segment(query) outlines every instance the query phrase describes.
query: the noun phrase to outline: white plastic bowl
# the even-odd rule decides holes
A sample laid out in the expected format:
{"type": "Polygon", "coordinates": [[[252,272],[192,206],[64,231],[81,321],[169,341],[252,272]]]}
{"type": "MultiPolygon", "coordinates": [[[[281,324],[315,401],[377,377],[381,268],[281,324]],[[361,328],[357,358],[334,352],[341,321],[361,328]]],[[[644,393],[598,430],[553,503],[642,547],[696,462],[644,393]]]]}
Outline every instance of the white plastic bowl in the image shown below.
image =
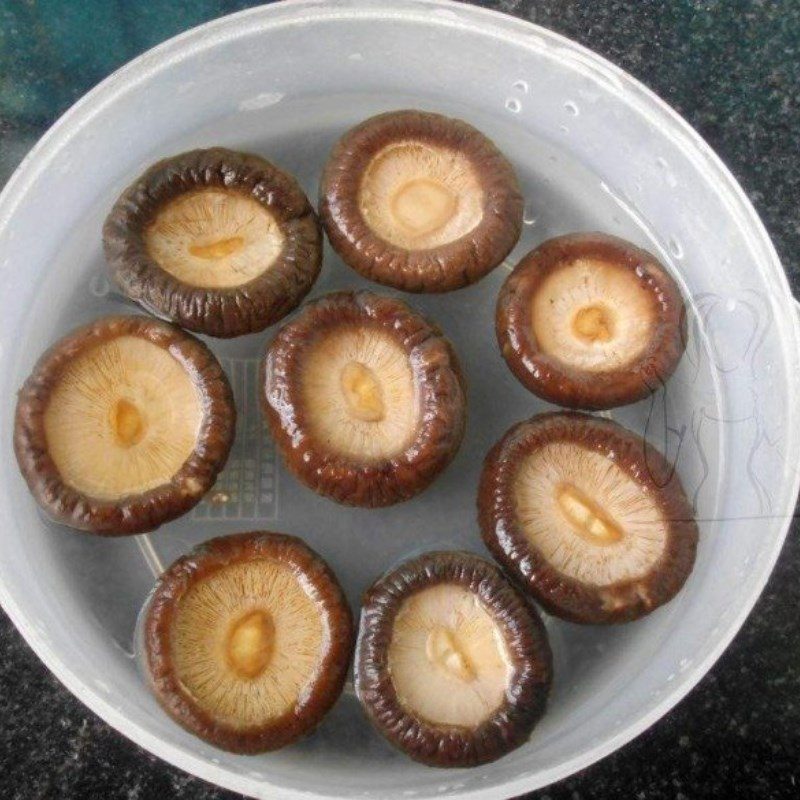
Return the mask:
{"type": "MultiPolygon", "coordinates": [[[[702,677],[734,636],[764,586],[787,530],[798,491],[800,339],[786,279],[763,227],[735,180],[703,141],[651,92],[602,58],[553,33],[502,15],[462,5],[414,0],[386,3],[305,0],[260,8],[217,21],[169,41],[117,72],[73,107],[33,149],[0,196],[0,267],[6,300],[0,322],[2,425],[0,600],[41,660],[89,707],[138,744],[189,772],[239,792],[265,798],[509,797],[569,775],[621,746],[664,714],[702,677]],[[392,750],[370,730],[352,696],[344,696],[316,735],[285,751],[258,757],[232,757],[198,741],[168,720],[146,690],[131,649],[136,617],[153,581],[134,539],[102,540],[56,528],[42,519],[17,472],[11,450],[15,392],[42,349],[73,325],[125,307],[104,279],[100,225],[119,190],[151,161],[192,146],[219,144],[258,151],[297,174],[311,196],[330,144],[350,125],[380,110],[411,106],[438,110],[468,119],[492,137],[516,165],[527,199],[524,236],[508,264],[546,237],[573,230],[598,229],[625,236],[659,253],[692,299],[692,341],[677,374],[653,399],[612,413],[623,423],[644,432],[673,459],[698,508],[701,539],[696,569],[676,600],[638,623],[603,630],[548,621],[556,659],[556,680],[547,715],[529,744],[493,765],[448,772],[418,766],[392,750]]],[[[223,508],[205,505],[152,537],[165,562],[213,534],[263,527],[302,534],[332,562],[357,608],[359,594],[379,572],[414,551],[453,546],[481,550],[473,506],[477,476],[484,453],[510,424],[545,408],[513,379],[500,358],[491,332],[495,296],[506,271],[501,268],[478,285],[443,297],[411,297],[410,302],[442,324],[462,357],[471,382],[468,439],[454,465],[420,498],[392,509],[367,512],[337,507],[302,488],[278,466],[255,407],[254,365],[267,336],[213,343],[236,385],[241,414],[237,444],[224,481],[238,499],[223,508]]],[[[328,251],[323,274],[313,294],[363,283],[328,251]]]]}

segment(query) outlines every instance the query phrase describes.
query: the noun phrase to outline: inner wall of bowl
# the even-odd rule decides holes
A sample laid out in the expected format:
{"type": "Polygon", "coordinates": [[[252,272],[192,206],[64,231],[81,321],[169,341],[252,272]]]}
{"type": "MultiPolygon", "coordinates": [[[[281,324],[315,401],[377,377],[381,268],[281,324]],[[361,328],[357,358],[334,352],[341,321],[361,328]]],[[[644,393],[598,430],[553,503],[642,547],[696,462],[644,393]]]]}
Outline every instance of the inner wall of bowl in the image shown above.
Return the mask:
{"type": "MultiPolygon", "coordinates": [[[[778,313],[787,312],[781,281],[755,268],[762,257],[721,199],[699,175],[703,158],[691,157],[630,105],[620,85],[548,39],[504,40],[460,24],[454,12],[413,17],[327,18],[272,27],[266,23],[290,12],[250,14],[248,23],[217,27],[192,54],[131,84],[117,100],[91,109],[96,119],[73,134],[67,148],[53,141],[40,157],[47,169],[32,180],[15,211],[14,225],[0,229],[4,276],[18,301],[3,318],[3,444],[9,454],[14,394],[41,350],[72,327],[106,313],[136,311],[108,287],[100,243],[101,222],[119,191],[151,161],[191,147],[218,144],[261,153],[295,174],[313,199],[328,148],[347,127],[378,111],[412,106],[466,118],[493,138],[516,166],[526,199],[524,234],[509,261],[478,285],[443,296],[406,296],[411,305],[437,321],[454,343],[469,379],[469,422],[465,442],[455,462],[430,490],[406,504],[376,512],[341,508],[309,492],[283,471],[258,414],[256,363],[272,333],[210,343],[231,377],[240,413],[237,442],[219,487],[236,499],[220,506],[207,502],[152,537],[165,563],[210,536],[262,527],[301,535],[333,565],[356,610],[361,591],[384,569],[421,550],[456,547],[482,552],[473,505],[481,462],[488,448],[512,423],[549,408],[515,382],[498,353],[493,332],[494,303],[501,282],[519,257],[544,239],[573,230],[600,230],[623,236],[658,253],[684,288],[692,307],[689,348],[675,376],[649,400],[611,412],[612,418],[642,433],[673,460],[696,507],[702,536],[696,569],[680,596],[645,620],[623,627],[596,630],[547,619],[555,654],[556,680],[549,710],[530,744],[495,764],[455,774],[419,767],[389,748],[370,730],[353,697],[346,694],[314,737],[279,753],[249,758],[229,756],[195,740],[164,717],[150,696],[134,662],[133,639],[137,614],[153,582],[133,540],[100,540],[59,529],[42,520],[8,456],[3,463],[4,545],[0,554],[0,576],[38,643],[55,651],[87,695],[176,751],[199,758],[251,793],[274,797],[274,787],[345,796],[424,796],[496,788],[526,777],[540,785],[597,746],[606,747],[659,706],[714,649],[759,583],[793,499],[787,495],[795,441],[787,422],[793,380],[778,313]]],[[[312,297],[334,289],[368,286],[326,249],[324,269],[312,297]]]]}

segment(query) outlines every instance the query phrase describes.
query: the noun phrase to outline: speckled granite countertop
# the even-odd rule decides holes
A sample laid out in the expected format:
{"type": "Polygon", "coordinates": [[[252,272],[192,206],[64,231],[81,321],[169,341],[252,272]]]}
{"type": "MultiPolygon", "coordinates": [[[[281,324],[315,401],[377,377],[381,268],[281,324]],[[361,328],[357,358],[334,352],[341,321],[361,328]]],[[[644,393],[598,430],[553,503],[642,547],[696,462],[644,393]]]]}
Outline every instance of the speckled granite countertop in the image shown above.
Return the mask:
{"type": "MultiPolygon", "coordinates": [[[[673,106],[709,141],[738,177],[770,231],[795,289],[800,296],[800,156],[800,4],[795,0],[586,0],[502,0],[483,4],[550,27],[591,47],[645,82],[673,106]]],[[[701,683],[680,705],[642,736],[597,765],[536,795],[542,798],[700,798],[704,797],[795,798],[800,795],[800,525],[795,522],[777,567],[758,605],[731,647],[701,683]]],[[[0,0],[0,185],[29,148],[61,112],[111,70],[163,39],[209,19],[253,4],[228,0],[154,0],[139,4],[105,0],[0,0]]],[[[11,799],[54,798],[203,799],[235,797],[184,774],[139,749],[88,711],[49,674],[0,612],[0,796],[11,799]]]]}

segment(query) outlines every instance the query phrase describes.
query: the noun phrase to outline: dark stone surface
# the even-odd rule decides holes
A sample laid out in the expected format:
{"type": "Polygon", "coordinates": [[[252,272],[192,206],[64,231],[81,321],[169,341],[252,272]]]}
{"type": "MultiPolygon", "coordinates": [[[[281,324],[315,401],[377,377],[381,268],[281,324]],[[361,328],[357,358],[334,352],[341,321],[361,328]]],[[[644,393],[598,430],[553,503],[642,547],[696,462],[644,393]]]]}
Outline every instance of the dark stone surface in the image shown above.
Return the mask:
{"type": "MultiPolygon", "coordinates": [[[[710,0],[706,2],[643,0],[548,0],[544,2],[504,0],[484,3],[554,29],[584,43],[643,80],[684,115],[722,156],[742,183],[773,236],[796,292],[800,292],[800,157],[800,5],[794,0],[710,0]]],[[[702,798],[709,797],[792,798],[800,797],[800,546],[797,522],[762,599],[731,647],[689,697],[645,734],[599,764],[536,795],[542,798],[702,798]]],[[[135,3],[113,1],[0,0],[0,184],[50,122],[104,75],[148,47],[184,29],[250,3],[205,0],[135,3]]],[[[5,617],[0,614],[0,797],[18,800],[37,798],[215,799],[236,797],[177,771],[137,748],[83,707],[42,666],[5,617]]]]}

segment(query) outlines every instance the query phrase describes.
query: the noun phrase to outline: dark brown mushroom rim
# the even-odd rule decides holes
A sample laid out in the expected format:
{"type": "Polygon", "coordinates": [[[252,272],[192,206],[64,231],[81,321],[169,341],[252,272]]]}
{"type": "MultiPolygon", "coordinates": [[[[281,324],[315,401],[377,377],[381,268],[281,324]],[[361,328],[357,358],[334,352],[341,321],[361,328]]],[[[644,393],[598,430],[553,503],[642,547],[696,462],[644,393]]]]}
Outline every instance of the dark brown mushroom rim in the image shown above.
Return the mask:
{"type": "Polygon", "coordinates": [[[338,580],[325,561],[298,537],[273,532],[250,532],[219,537],[208,541],[173,563],[160,578],[148,607],[144,635],[150,681],[159,703],[171,718],[187,730],[215,746],[235,753],[252,754],[278,749],[295,741],[316,728],[341,694],[351,659],[354,635],[352,615],[338,580]],[[282,716],[260,726],[237,728],[216,720],[195,702],[174,671],[171,646],[171,635],[174,616],[183,596],[195,584],[227,566],[267,558],[287,565],[303,582],[324,617],[327,630],[323,655],[312,686],[298,698],[296,705],[282,716]]]}
{"type": "Polygon", "coordinates": [[[453,348],[438,328],[397,299],[361,291],[332,293],[308,304],[296,318],[281,329],[267,351],[261,378],[263,407],[273,436],[290,471],[311,489],[342,504],[369,507],[385,506],[411,498],[427,487],[455,456],[463,437],[466,419],[465,391],[462,373],[453,348]],[[358,461],[329,451],[312,434],[301,394],[304,357],[312,344],[341,326],[348,327],[372,326],[390,334],[408,354],[418,396],[418,422],[415,437],[401,452],[391,458],[373,461],[358,461]]]}
{"type": "Polygon", "coordinates": [[[158,316],[166,318],[187,329],[217,337],[231,337],[257,332],[277,322],[297,306],[313,285],[319,273],[322,259],[322,233],[316,214],[298,183],[293,177],[259,156],[217,147],[190,151],[156,162],[125,190],[116,202],[104,224],[103,241],[111,277],[127,296],[158,316]],[[149,254],[144,239],[144,232],[165,205],[182,195],[208,188],[216,188],[245,195],[261,205],[277,220],[285,240],[281,253],[270,267],[248,283],[225,288],[203,288],[183,282],[162,268],[149,254]]]}
{"type": "Polygon", "coordinates": [[[355,686],[357,695],[371,721],[383,736],[414,759],[430,765],[442,767],[469,767],[493,761],[525,743],[544,712],[552,680],[552,656],[546,631],[537,612],[503,576],[497,567],[484,559],[465,552],[432,552],[406,562],[375,582],[364,594],[355,659],[355,686]],[[502,631],[512,663],[512,673],[505,700],[492,716],[475,728],[435,726],[405,711],[399,702],[388,666],[388,655],[395,618],[404,600],[416,592],[443,583],[456,584],[477,595],[502,631]]]}
{"type": "Polygon", "coordinates": [[[348,131],[335,146],[325,166],[321,183],[320,213],[329,241],[347,265],[369,279],[410,292],[443,292],[460,288],[478,281],[503,261],[519,239],[522,226],[523,200],[515,172],[506,158],[486,136],[464,121],[418,110],[402,110],[374,116],[348,131]],[[484,197],[481,218],[475,227],[460,238],[427,250],[410,250],[394,245],[382,238],[368,225],[359,207],[359,192],[363,175],[376,155],[393,142],[416,142],[452,150],[466,157],[473,168],[484,197]]]}
{"type": "Polygon", "coordinates": [[[686,345],[686,312],[680,288],[652,254],[620,238],[600,233],[576,233],[549,239],[523,258],[506,280],[499,295],[496,312],[496,333],[502,354],[512,372],[525,387],[548,402],[570,408],[589,410],[602,410],[638,401],[660,388],[677,367],[686,345]],[[532,302],[537,291],[547,277],[564,266],[583,258],[607,262],[627,268],[651,297],[657,312],[657,319],[648,345],[634,361],[622,367],[605,371],[583,371],[543,352],[535,338],[532,323],[532,302]]]}
{"type": "Polygon", "coordinates": [[[96,534],[111,536],[135,534],[152,530],[192,509],[213,485],[228,456],[235,433],[236,411],[229,383],[213,353],[201,342],[173,325],[141,316],[113,316],[100,319],[69,334],[43,354],[19,392],[15,420],[14,446],[18,464],[32,494],[47,516],[59,523],[96,534]],[[168,483],[143,493],[113,501],[99,500],[65,485],[49,452],[44,425],[44,416],[51,394],[72,361],[96,346],[119,336],[140,337],[168,351],[181,365],[194,382],[203,399],[204,414],[194,451],[168,483]]]}
{"type": "Polygon", "coordinates": [[[478,504],[479,520],[484,542],[497,561],[548,612],[573,622],[597,624],[628,622],[645,615],[673,598],[684,585],[694,565],[699,532],[691,508],[674,469],[658,451],[634,433],[611,421],[575,412],[554,412],[539,415],[513,426],[486,456],[479,487],[478,504]],[[526,536],[519,523],[515,506],[513,489],[518,467],[528,455],[544,445],[561,441],[581,446],[611,460],[654,499],[671,527],[661,560],[644,577],[603,587],[589,586],[556,570],[526,536]]]}

